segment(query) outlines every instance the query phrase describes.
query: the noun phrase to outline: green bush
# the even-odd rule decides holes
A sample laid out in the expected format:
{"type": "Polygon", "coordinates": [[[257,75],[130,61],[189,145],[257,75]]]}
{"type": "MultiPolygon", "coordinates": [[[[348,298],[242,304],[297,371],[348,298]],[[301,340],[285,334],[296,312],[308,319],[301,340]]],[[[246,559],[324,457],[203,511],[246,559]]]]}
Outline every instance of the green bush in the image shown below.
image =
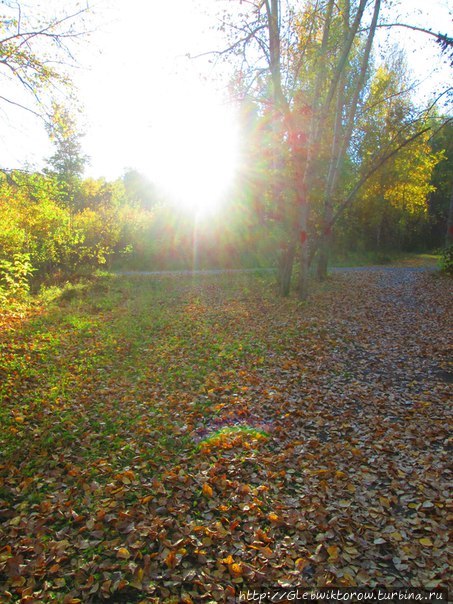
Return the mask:
{"type": "Polygon", "coordinates": [[[29,292],[30,287],[29,282],[29,278],[35,270],[32,265],[30,259],[30,255],[26,253],[15,253],[12,260],[4,259],[0,259],[0,299],[2,302],[21,301],[25,299],[29,292]]]}
{"type": "Polygon", "coordinates": [[[443,250],[441,256],[440,262],[440,266],[442,271],[449,275],[453,275],[453,244],[451,244],[443,250]]]}

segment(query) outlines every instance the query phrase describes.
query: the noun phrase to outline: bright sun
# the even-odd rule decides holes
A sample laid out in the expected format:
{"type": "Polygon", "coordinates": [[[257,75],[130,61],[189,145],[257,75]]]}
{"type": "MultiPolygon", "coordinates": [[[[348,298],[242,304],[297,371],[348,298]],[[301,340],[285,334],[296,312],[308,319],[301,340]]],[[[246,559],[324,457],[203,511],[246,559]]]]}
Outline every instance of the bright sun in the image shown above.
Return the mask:
{"type": "Polygon", "coordinates": [[[150,125],[151,166],[149,172],[154,182],[162,188],[178,206],[198,215],[208,214],[216,210],[221,203],[223,196],[234,179],[238,155],[237,127],[232,109],[220,104],[216,98],[205,90],[194,88],[181,99],[181,92],[173,103],[160,106],[150,125]]]}

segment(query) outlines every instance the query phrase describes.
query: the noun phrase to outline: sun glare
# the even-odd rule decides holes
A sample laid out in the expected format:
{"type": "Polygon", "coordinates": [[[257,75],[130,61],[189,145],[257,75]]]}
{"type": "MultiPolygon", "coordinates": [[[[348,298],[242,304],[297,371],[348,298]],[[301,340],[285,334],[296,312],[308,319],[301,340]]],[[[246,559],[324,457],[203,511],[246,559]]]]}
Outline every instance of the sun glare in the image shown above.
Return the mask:
{"type": "Polygon", "coordinates": [[[151,151],[151,163],[149,173],[155,183],[180,207],[200,216],[214,212],[221,204],[223,197],[234,178],[237,161],[237,131],[233,111],[204,90],[194,90],[184,98],[177,94],[177,102],[161,107],[151,122],[148,141],[151,151]]]}

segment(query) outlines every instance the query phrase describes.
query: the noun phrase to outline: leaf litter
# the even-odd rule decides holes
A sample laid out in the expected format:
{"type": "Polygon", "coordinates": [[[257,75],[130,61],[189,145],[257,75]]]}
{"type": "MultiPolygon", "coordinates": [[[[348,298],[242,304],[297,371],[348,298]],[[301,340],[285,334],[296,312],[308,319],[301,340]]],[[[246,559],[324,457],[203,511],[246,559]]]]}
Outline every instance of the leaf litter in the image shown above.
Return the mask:
{"type": "Polygon", "coordinates": [[[341,273],[316,290],[309,303],[275,299],[271,281],[250,276],[213,276],[208,279],[139,280],[110,284],[114,303],[92,314],[92,299],[76,299],[58,309],[38,309],[12,324],[3,318],[2,361],[2,421],[0,481],[0,594],[4,601],[37,602],[229,602],[246,586],[323,586],[448,587],[448,534],[450,501],[450,392],[448,354],[451,347],[449,281],[435,275],[401,270],[341,273]]]}

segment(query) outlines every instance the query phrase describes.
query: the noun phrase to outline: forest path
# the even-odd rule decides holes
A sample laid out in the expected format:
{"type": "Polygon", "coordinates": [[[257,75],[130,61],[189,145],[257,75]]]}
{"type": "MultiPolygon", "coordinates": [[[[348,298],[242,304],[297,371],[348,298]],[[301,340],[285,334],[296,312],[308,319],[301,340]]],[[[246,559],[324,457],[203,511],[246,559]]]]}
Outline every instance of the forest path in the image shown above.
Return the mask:
{"type": "Polygon", "coordinates": [[[280,355],[274,367],[266,370],[266,381],[273,392],[268,422],[276,422],[281,445],[281,455],[292,467],[307,467],[303,483],[290,485],[294,494],[286,499],[289,508],[296,493],[311,498],[314,490],[321,509],[326,508],[326,534],[338,536],[347,560],[347,552],[361,551],[360,556],[352,555],[351,567],[360,566],[355,585],[385,577],[386,584],[435,586],[447,570],[443,532],[446,525],[445,508],[451,474],[448,460],[451,454],[449,426],[451,419],[451,383],[453,375],[451,364],[451,281],[420,267],[366,267],[333,270],[334,287],[321,294],[314,305],[304,305],[298,327],[305,335],[288,347],[284,364],[280,355]]]}
{"type": "Polygon", "coordinates": [[[428,267],[372,267],[357,269],[338,269],[338,272],[350,273],[350,279],[358,281],[356,287],[364,292],[368,289],[368,296],[363,296],[357,312],[357,323],[351,326],[351,322],[347,320],[343,325],[347,334],[354,336],[361,332],[360,343],[352,341],[348,350],[349,366],[355,366],[355,374],[363,379],[376,379],[387,386],[406,390],[409,397],[412,390],[420,391],[426,385],[426,381],[436,377],[441,370],[434,355],[428,352],[434,341],[438,344],[445,343],[451,335],[448,324],[449,309],[441,304],[437,305],[433,293],[433,282],[434,276],[429,274],[433,269],[428,267]],[[360,284],[360,278],[354,279],[352,275],[362,273],[365,277],[368,284],[360,284]]]}
{"type": "MultiPolygon", "coordinates": [[[[451,320],[451,297],[447,281],[435,275],[430,267],[359,267],[334,269],[333,279],[340,285],[326,303],[308,308],[309,321],[316,322],[316,317],[323,316],[323,328],[333,345],[323,349],[322,364],[316,359],[316,391],[321,387],[328,399],[333,391],[347,405],[349,400],[364,396],[382,399],[383,405],[396,403],[412,407],[416,398],[424,395],[428,397],[445,396],[453,376],[450,354],[452,341],[451,320]]],[[[302,357],[308,357],[302,349],[302,357]]]]}
{"type": "MultiPolygon", "coordinates": [[[[187,276],[194,275],[203,276],[227,274],[268,273],[275,272],[276,269],[269,267],[258,267],[254,268],[234,268],[198,269],[152,270],[119,270],[113,271],[115,275],[130,276],[187,276]]],[[[352,272],[387,272],[395,274],[396,277],[403,274],[415,272],[433,272],[437,267],[428,265],[424,266],[390,266],[372,265],[370,266],[332,267],[328,270],[333,273],[352,272]]]]}
{"type": "Polygon", "coordinates": [[[289,533],[297,526],[292,547],[301,551],[317,542],[316,553],[308,557],[300,577],[309,582],[320,576],[321,567],[333,576],[334,584],[435,587],[447,581],[446,538],[450,448],[451,394],[451,281],[424,267],[363,267],[336,269],[326,284],[316,286],[310,301],[295,309],[291,301],[279,301],[279,312],[255,319],[258,331],[263,320],[278,344],[270,343],[265,363],[233,409],[226,404],[209,429],[215,429],[232,421],[262,427],[272,435],[268,453],[261,451],[254,474],[270,486],[269,499],[277,513],[275,522],[289,533]],[[294,337],[278,340],[278,333],[292,327],[294,337]]]}

